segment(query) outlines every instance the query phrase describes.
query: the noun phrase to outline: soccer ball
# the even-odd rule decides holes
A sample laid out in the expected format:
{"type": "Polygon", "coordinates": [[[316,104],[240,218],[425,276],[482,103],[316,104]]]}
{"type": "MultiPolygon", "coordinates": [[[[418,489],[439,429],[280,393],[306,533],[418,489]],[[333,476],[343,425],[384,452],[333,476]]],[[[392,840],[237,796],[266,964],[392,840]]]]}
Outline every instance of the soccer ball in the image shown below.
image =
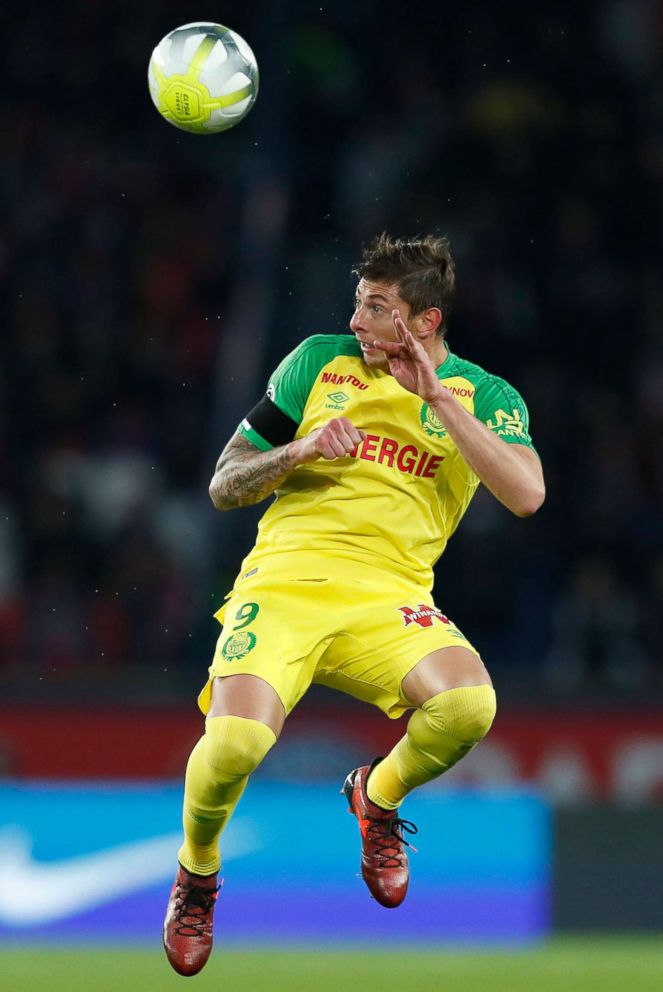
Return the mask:
{"type": "Polygon", "coordinates": [[[166,35],[153,50],[148,69],[149,90],[154,104],[165,119],[182,130],[200,134],[207,134],[225,131],[239,122],[247,115],[257,97],[259,76],[257,63],[251,48],[239,34],[222,25],[205,22],[195,22],[175,29],[166,35]]]}

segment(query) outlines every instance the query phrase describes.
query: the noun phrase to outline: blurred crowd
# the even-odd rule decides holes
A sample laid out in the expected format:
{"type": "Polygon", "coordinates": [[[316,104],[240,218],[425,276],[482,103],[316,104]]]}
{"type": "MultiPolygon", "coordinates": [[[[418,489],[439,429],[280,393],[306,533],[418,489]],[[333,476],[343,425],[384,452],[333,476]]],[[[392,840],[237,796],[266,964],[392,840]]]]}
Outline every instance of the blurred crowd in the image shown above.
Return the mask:
{"type": "Polygon", "coordinates": [[[199,3],[68,3],[55,21],[44,3],[5,21],[8,61],[2,93],[0,419],[0,687],[13,698],[171,699],[203,679],[217,630],[211,616],[251,543],[256,513],[241,510],[221,519],[209,506],[206,487],[216,458],[238,419],[260,397],[272,366],[306,334],[346,330],[353,287],[349,273],[363,240],[384,228],[395,234],[448,233],[457,262],[458,298],[450,323],[450,348],[513,382],[529,403],[532,433],[546,471],[549,498],[536,518],[517,521],[482,491],[437,568],[436,597],[481,650],[503,693],[532,700],[624,697],[647,700],[663,689],[663,251],[663,7],[655,0],[586,3],[423,5],[404,16],[402,4],[341,0],[329,9],[308,3],[224,5],[217,17],[244,34],[258,53],[262,75],[260,100],[245,123],[225,136],[200,138],[176,133],[151,108],[145,78],[150,50],[168,29],[200,17],[199,3]],[[264,306],[256,309],[251,287],[264,280],[264,231],[278,226],[264,306]]]}

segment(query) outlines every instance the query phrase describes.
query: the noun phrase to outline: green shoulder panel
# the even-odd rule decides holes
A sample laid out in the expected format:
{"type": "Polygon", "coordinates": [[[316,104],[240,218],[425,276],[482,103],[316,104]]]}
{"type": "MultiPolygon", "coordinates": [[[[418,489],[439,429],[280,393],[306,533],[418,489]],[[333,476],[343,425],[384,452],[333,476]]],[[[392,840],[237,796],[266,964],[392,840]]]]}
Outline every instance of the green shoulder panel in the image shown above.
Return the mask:
{"type": "MultiPolygon", "coordinates": [[[[301,421],[309,394],[322,368],[339,355],[360,356],[361,352],[360,346],[353,336],[346,334],[319,334],[307,338],[282,360],[270,378],[267,394],[278,407],[298,425],[301,421]]],[[[247,424],[244,420],[237,430],[261,450],[269,450],[272,446],[247,424]]]]}
{"type": "Polygon", "coordinates": [[[505,441],[509,443],[522,444],[535,449],[529,432],[529,415],[525,402],[517,391],[503,379],[488,372],[471,362],[453,356],[453,364],[444,366],[444,374],[461,375],[471,381],[476,389],[474,415],[505,441]]]}
{"type": "Polygon", "coordinates": [[[529,414],[525,403],[520,395],[510,384],[498,377],[487,375],[481,387],[477,389],[477,401],[474,414],[481,420],[495,433],[507,442],[522,444],[534,448],[529,431],[529,414]]]}
{"type": "Polygon", "coordinates": [[[333,334],[327,335],[313,335],[306,339],[280,363],[270,380],[268,394],[275,404],[297,423],[301,421],[310,391],[322,368],[339,355],[361,355],[361,350],[355,338],[348,335],[333,334]]]}

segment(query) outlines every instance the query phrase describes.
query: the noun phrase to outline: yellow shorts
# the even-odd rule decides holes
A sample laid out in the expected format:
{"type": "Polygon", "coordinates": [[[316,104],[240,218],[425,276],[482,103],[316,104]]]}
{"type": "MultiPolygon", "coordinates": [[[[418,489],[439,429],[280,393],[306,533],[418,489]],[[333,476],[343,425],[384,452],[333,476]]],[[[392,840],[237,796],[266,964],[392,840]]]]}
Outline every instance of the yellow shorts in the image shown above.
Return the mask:
{"type": "Polygon", "coordinates": [[[210,708],[212,678],[244,673],[260,677],[274,688],[289,714],[313,682],[326,685],[376,705],[393,719],[413,707],[402,693],[401,682],[420,660],[432,651],[449,646],[462,646],[477,653],[457,627],[435,607],[431,594],[405,579],[382,570],[336,559],[289,558],[287,571],[281,557],[268,560],[239,577],[224,606],[215,615],[223,625],[209,673],[209,680],[197,699],[203,714],[210,708]]]}

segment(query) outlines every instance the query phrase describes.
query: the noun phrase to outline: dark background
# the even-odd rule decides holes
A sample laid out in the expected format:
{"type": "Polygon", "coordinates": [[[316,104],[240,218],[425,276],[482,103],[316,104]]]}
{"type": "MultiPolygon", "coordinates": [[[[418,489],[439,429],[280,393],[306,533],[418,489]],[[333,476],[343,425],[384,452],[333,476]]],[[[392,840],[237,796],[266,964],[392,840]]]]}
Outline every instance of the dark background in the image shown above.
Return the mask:
{"type": "Polygon", "coordinates": [[[4,701],[187,702],[204,679],[218,631],[212,614],[251,543],[259,510],[215,514],[206,495],[215,460],[239,420],[261,395],[271,369],[304,335],[347,330],[353,287],[350,271],[363,241],[384,229],[398,235],[448,233],[457,262],[458,295],[448,337],[453,351],[508,379],[526,397],[549,496],[534,519],[518,521],[482,490],[437,568],[436,600],[481,650],[503,699],[542,705],[650,705],[663,697],[663,456],[663,274],[661,266],[663,167],[663,8],[659,2],[399,4],[369,0],[314,3],[98,2],[35,4],[2,16],[0,203],[0,688],[4,701]],[[162,120],[150,102],[145,74],[151,49],[174,26],[202,18],[226,23],[244,35],[259,56],[260,98],[246,121],[223,135],[199,137],[180,132],[162,120]]]}

